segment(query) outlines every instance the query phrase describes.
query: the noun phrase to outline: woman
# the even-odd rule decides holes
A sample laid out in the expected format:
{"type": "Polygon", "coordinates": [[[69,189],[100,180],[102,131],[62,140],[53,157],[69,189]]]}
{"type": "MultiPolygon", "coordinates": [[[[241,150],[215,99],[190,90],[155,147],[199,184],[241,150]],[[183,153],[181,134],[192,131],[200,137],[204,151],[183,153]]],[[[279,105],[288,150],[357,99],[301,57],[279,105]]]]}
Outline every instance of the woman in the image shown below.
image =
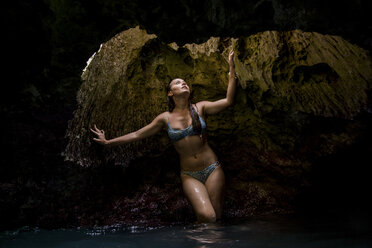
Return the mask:
{"type": "Polygon", "coordinates": [[[233,104],[236,87],[236,82],[234,58],[234,51],[229,52],[229,80],[226,98],[214,102],[204,101],[192,104],[190,100],[190,91],[188,86],[183,79],[174,79],[169,83],[167,95],[170,110],[159,115],[148,125],[134,132],[110,140],[106,140],[104,131],[98,129],[95,124],[93,129],[89,129],[98,137],[92,139],[100,144],[110,146],[124,144],[145,138],[155,134],[163,128],[167,128],[168,134],[174,145],[174,146],[180,157],[181,175],[182,186],[185,194],[192,206],[199,222],[214,222],[221,217],[223,205],[225,185],[225,179],[223,171],[217,157],[206,141],[205,134],[206,125],[204,116],[218,113],[233,104]]]}

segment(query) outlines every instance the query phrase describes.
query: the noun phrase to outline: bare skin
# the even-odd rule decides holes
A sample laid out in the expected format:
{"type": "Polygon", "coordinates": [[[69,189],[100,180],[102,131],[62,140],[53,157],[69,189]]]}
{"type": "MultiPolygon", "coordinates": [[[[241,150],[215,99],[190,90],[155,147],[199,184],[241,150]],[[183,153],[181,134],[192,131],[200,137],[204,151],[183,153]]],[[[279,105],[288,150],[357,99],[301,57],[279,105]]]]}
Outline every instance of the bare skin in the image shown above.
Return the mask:
{"type": "MultiPolygon", "coordinates": [[[[168,120],[170,126],[174,129],[185,129],[191,125],[192,121],[188,104],[190,93],[187,83],[182,79],[176,78],[170,84],[170,90],[167,95],[172,98],[175,104],[175,107],[172,112],[165,112],[158,115],[151,123],[136,131],[116,138],[107,140],[104,131],[99,129],[94,124],[94,129],[90,129],[97,137],[92,139],[100,144],[109,146],[120,145],[146,138],[157,133],[164,128],[168,128],[168,120]]],[[[221,217],[225,192],[225,178],[222,166],[219,166],[210,174],[205,184],[194,178],[188,175],[181,173],[181,177],[183,190],[188,200],[192,206],[199,222],[214,222],[221,217]]],[[[202,138],[197,135],[192,135],[184,138],[173,143],[176,150],[180,157],[180,164],[181,170],[188,171],[198,171],[202,170],[218,160],[216,155],[210,147],[207,142],[203,142],[202,138]]],[[[207,101],[202,101],[193,105],[201,117],[205,120],[205,115],[217,114],[233,104],[236,87],[236,83],[234,59],[234,50],[229,53],[229,80],[226,98],[221,99],[213,102],[207,101]]]]}

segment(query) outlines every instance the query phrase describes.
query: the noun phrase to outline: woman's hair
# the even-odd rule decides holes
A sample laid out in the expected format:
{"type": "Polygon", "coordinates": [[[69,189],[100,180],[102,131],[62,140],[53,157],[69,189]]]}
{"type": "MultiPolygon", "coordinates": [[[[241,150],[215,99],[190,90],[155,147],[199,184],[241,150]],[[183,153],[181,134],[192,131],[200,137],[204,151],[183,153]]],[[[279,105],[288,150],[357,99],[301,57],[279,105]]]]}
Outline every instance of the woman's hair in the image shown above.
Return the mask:
{"type": "MultiPolygon", "coordinates": [[[[198,113],[197,113],[192,105],[191,99],[192,97],[191,93],[188,101],[190,114],[192,118],[192,123],[193,129],[196,133],[201,134],[202,128],[201,129],[201,124],[198,113]]],[[[167,98],[169,110],[169,112],[171,112],[173,111],[175,107],[175,103],[174,102],[173,97],[168,96],[168,93],[171,89],[171,82],[174,80],[172,80],[168,83],[167,90],[167,98]]]]}

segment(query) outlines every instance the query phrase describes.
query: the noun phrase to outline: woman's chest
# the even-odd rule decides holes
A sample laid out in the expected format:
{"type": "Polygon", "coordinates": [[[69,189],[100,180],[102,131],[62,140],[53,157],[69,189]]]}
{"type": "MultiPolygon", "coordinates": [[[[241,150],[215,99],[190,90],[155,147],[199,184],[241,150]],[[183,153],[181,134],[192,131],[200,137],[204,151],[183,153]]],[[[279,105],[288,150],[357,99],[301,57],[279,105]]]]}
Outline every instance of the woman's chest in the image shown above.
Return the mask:
{"type": "Polygon", "coordinates": [[[190,125],[191,127],[192,121],[191,116],[176,115],[170,116],[169,120],[170,124],[170,126],[174,129],[180,129],[180,130],[188,128],[190,125]]]}

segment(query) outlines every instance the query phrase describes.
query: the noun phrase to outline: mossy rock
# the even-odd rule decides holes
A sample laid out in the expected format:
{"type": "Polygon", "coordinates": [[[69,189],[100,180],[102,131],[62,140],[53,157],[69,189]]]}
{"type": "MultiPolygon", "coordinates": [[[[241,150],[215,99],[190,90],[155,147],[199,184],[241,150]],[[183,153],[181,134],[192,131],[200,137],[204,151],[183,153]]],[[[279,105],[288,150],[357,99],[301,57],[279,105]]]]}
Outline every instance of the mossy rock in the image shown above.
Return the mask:
{"type": "MultiPolygon", "coordinates": [[[[235,50],[235,60],[238,85],[234,106],[217,115],[207,116],[209,142],[224,166],[228,181],[231,199],[241,199],[237,197],[244,188],[255,189],[261,195],[257,199],[252,195],[254,204],[270,205],[272,210],[284,197],[283,206],[290,202],[300,188],[308,184],[308,174],[315,159],[324,155],[334,154],[340,149],[355,142],[361,134],[358,130],[362,124],[353,121],[358,114],[366,110],[372,81],[371,58],[366,51],[348,42],[340,37],[296,30],[283,32],[268,31],[245,37],[234,38],[224,37],[212,37],[205,43],[179,46],[175,43],[165,44],[156,36],[136,27],[122,32],[103,44],[90,60],[82,75],[82,84],[78,94],[78,107],[69,125],[66,136],[69,140],[65,153],[66,158],[84,166],[97,166],[109,163],[126,167],[140,160],[144,164],[151,164],[152,174],[155,167],[160,171],[168,162],[171,146],[165,131],[144,140],[112,148],[104,148],[93,141],[93,134],[88,130],[95,124],[106,133],[107,138],[117,137],[136,130],[151,122],[158,114],[167,110],[166,87],[170,80],[177,77],[185,79],[191,87],[194,102],[202,100],[217,100],[225,96],[228,82],[228,54],[231,49],[235,50]],[[161,164],[153,164],[153,157],[163,157],[161,164]],[[269,200],[262,202],[262,195],[266,195],[269,200]]],[[[179,183],[179,179],[168,177],[169,183],[179,183]]],[[[147,169],[143,166],[144,176],[147,169]]],[[[174,178],[178,177],[174,171],[174,178]]]]}

